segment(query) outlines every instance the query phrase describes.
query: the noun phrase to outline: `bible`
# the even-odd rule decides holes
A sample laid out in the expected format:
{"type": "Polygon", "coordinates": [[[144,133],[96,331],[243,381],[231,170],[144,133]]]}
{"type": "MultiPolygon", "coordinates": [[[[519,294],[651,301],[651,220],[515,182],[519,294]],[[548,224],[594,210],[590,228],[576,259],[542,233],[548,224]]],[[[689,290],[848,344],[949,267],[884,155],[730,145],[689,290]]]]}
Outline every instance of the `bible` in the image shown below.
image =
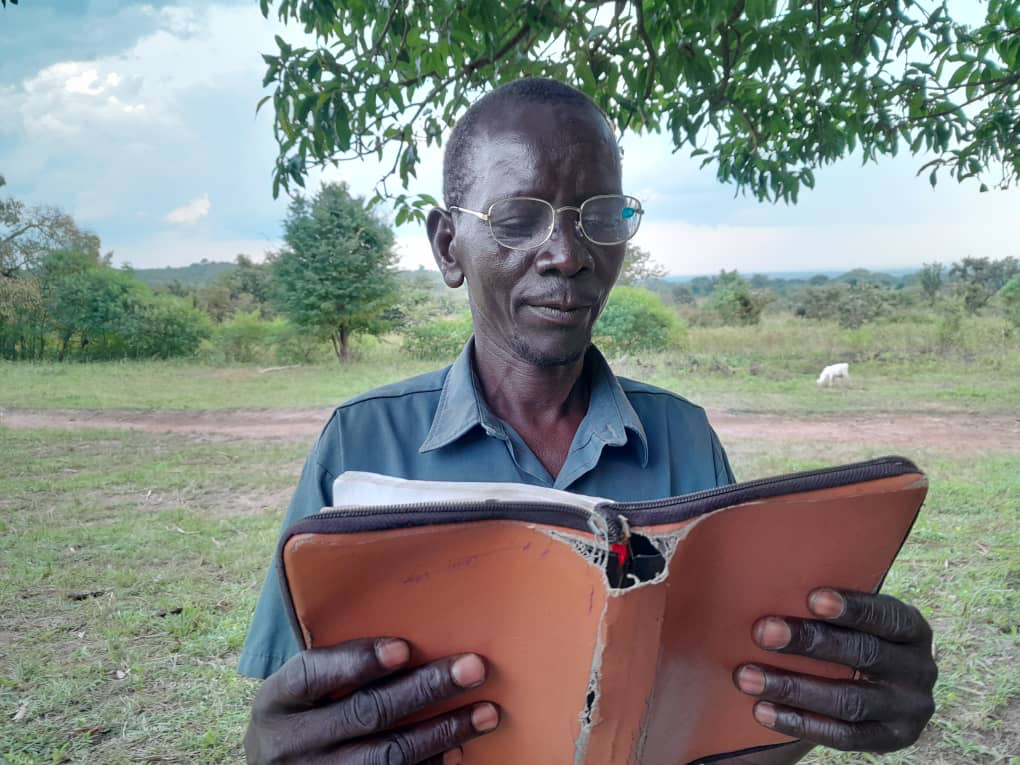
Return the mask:
{"type": "Polygon", "coordinates": [[[329,646],[358,637],[396,636],[410,641],[414,666],[463,651],[478,653],[487,661],[487,683],[428,710],[427,716],[485,699],[497,703],[502,722],[494,732],[469,743],[466,753],[472,763],[693,765],[788,743],[792,739],[758,725],[751,716],[754,699],[736,689],[731,675],[740,663],[756,662],[832,678],[850,677],[852,668],[761,650],[752,640],[752,625],[763,615],[809,616],[807,594],[820,585],[876,592],[916,519],[928,489],[924,473],[903,457],[887,458],[751,481],[676,497],[638,502],[617,502],[528,485],[410,481],[363,473],[345,473],[335,480],[333,507],[298,522],[283,533],[276,558],[283,597],[299,644],[306,648],[329,646]]]}

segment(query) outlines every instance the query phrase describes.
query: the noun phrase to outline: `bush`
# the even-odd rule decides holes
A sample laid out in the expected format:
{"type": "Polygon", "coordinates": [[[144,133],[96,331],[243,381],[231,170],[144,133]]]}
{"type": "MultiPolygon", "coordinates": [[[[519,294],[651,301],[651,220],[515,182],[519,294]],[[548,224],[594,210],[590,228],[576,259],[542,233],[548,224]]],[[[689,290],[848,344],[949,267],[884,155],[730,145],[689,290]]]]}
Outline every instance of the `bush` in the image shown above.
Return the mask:
{"type": "Polygon", "coordinates": [[[871,284],[844,286],[830,285],[806,288],[802,293],[796,309],[796,315],[810,319],[836,321],[841,327],[851,329],[859,327],[889,314],[895,298],[890,290],[871,284]]]}
{"type": "Polygon", "coordinates": [[[769,293],[751,290],[749,284],[735,271],[731,272],[721,271],[718,285],[712,293],[708,301],[709,307],[715,311],[724,325],[748,326],[759,324],[763,309],[773,298],[769,293]]]}
{"type": "Polygon", "coordinates": [[[426,359],[449,359],[455,357],[463,348],[473,331],[473,327],[470,313],[466,312],[451,318],[439,318],[413,326],[405,332],[404,349],[415,358],[426,359]]]}
{"type": "Polygon", "coordinates": [[[267,358],[270,354],[273,332],[272,322],[262,321],[258,311],[245,312],[239,311],[232,317],[217,326],[213,341],[217,349],[225,361],[248,363],[267,358]]]}
{"type": "Polygon", "coordinates": [[[152,294],[145,297],[142,301],[131,331],[126,340],[127,355],[134,358],[166,358],[195,355],[202,340],[211,334],[210,321],[206,315],[187,300],[169,295],[152,294]]]}
{"type": "Polygon", "coordinates": [[[216,326],[209,341],[203,344],[202,353],[206,360],[215,363],[239,363],[292,364],[311,363],[326,358],[326,341],[280,316],[270,321],[261,319],[258,310],[249,312],[239,311],[231,318],[216,326]]]}
{"type": "Polygon", "coordinates": [[[1020,273],[1012,277],[999,291],[997,295],[997,300],[1003,307],[1007,321],[1015,328],[1020,329],[1020,273]]]}
{"type": "Polygon", "coordinates": [[[687,328],[677,315],[655,294],[645,289],[620,285],[614,289],[605,308],[594,329],[595,341],[606,354],[617,355],[642,351],[658,351],[679,348],[686,344],[687,328]]]}

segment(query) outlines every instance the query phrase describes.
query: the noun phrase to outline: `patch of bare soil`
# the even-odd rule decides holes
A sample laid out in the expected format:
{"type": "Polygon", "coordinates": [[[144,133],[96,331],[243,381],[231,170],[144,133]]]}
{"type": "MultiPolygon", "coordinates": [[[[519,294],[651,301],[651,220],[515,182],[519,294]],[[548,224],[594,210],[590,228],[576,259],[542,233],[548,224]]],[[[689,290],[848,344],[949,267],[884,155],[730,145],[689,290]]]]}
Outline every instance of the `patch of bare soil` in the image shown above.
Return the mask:
{"type": "MultiPolygon", "coordinates": [[[[723,440],[754,440],[843,444],[863,443],[913,449],[924,448],[971,452],[1020,452],[1020,416],[1006,415],[913,414],[796,416],[709,411],[710,420],[723,440]]],[[[0,425],[12,428],[108,428],[160,433],[186,433],[250,439],[312,439],[330,416],[329,408],[253,410],[164,411],[46,409],[0,409],[0,425]]]]}

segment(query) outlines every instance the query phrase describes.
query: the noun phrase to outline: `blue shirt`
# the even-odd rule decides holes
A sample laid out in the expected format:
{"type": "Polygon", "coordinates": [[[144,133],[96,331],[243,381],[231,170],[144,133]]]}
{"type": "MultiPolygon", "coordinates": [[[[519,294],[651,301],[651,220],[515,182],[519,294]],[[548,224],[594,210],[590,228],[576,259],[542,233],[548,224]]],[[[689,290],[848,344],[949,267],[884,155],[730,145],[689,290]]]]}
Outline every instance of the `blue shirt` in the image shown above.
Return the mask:
{"type": "MultiPolygon", "coordinates": [[[[622,501],[664,498],[735,482],[724,451],[702,408],[671,392],[614,375],[600,352],[592,346],[584,359],[590,394],[588,411],[577,430],[564,465],[554,479],[515,430],[490,412],[473,368],[473,341],[469,343],[452,366],[367,392],[338,407],[325,426],[304,468],[284,522],[285,527],[332,504],[332,481],[346,469],[420,480],[516,482],[544,486],[622,501]]],[[[299,649],[285,612],[275,571],[271,566],[261,593],[240,660],[241,674],[263,678],[274,672],[299,649]]]]}

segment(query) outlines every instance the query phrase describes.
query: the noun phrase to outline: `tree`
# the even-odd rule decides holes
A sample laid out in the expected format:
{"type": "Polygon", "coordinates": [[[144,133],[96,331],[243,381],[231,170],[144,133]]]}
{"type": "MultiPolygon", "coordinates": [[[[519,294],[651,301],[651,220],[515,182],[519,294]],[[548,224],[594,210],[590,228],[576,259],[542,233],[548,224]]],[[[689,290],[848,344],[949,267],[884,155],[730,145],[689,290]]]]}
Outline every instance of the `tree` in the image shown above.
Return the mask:
{"type": "Polygon", "coordinates": [[[352,197],[345,184],[325,184],[310,201],[299,195],[292,201],[284,227],[285,247],[270,259],[280,311],[297,324],[309,328],[330,339],[339,360],[344,363],[350,359],[350,338],[354,331],[379,332],[383,328],[382,313],[393,302],[396,289],[392,230],[370,211],[364,199],[352,197]]]}
{"type": "Polygon", "coordinates": [[[994,294],[1005,285],[1014,274],[1020,273],[1020,262],[1014,257],[1008,257],[993,261],[986,257],[979,258],[967,257],[952,265],[949,273],[951,278],[957,282],[957,292],[962,296],[965,310],[971,313],[975,313],[988,303],[994,294]]]}
{"type": "Polygon", "coordinates": [[[653,259],[651,253],[633,244],[627,244],[622,269],[617,283],[623,285],[637,285],[652,279],[658,279],[664,277],[667,272],[665,268],[653,259]]]}
{"type": "Polygon", "coordinates": [[[725,325],[754,325],[759,323],[762,311],[772,298],[768,293],[751,290],[749,284],[736,270],[729,272],[722,270],[717,285],[708,301],[709,307],[716,311],[725,325]]]}
{"type": "Polygon", "coordinates": [[[40,359],[44,352],[47,327],[46,314],[37,278],[20,276],[10,278],[0,277],[0,358],[9,359],[40,359]]]}
{"type": "Polygon", "coordinates": [[[808,319],[836,321],[841,327],[851,329],[857,328],[886,314],[890,306],[892,291],[878,285],[866,284],[844,286],[835,284],[807,287],[799,294],[799,303],[795,310],[796,315],[808,319]]]}
{"type": "Polygon", "coordinates": [[[930,305],[934,305],[935,301],[943,283],[943,273],[944,267],[942,263],[935,262],[933,263],[925,263],[919,273],[919,277],[922,290],[928,300],[930,305]]]}
{"type": "MultiPolygon", "coordinates": [[[[99,240],[97,236],[80,230],[70,216],[53,207],[41,206],[29,206],[12,198],[0,198],[0,278],[9,278],[36,269],[46,254],[56,250],[67,250],[88,254],[99,260],[99,240]]],[[[0,187],[5,186],[5,179],[0,175],[0,187]]]]}
{"type": "Polygon", "coordinates": [[[1005,310],[1007,319],[1015,328],[1020,328],[1020,274],[1016,274],[1001,288],[997,295],[1005,310]]]}
{"type": "MultiPolygon", "coordinates": [[[[434,145],[479,92],[526,75],[550,76],[573,84],[592,96],[621,130],[668,130],[677,149],[687,148],[714,168],[719,179],[761,199],[796,201],[800,188],[814,186],[814,169],[859,151],[866,162],[904,150],[933,157],[921,168],[935,185],[940,169],[959,180],[973,179],[1005,187],[1020,179],[1020,0],[989,0],[983,24],[971,28],[954,20],[945,1],[824,3],[804,0],[721,0],[679,3],[662,0],[439,0],[427,3],[368,3],[361,0],[260,0],[262,13],[300,24],[303,43],[294,45],[277,35],[277,51],[266,55],[264,84],[275,88],[258,106],[272,100],[278,149],[273,192],[303,183],[307,167],[373,155],[393,158],[390,170],[377,187],[377,198],[391,196],[385,180],[397,175],[405,189],[419,162],[419,144],[434,145]]],[[[428,198],[396,195],[394,201],[402,215],[423,220],[428,198]]]]}

